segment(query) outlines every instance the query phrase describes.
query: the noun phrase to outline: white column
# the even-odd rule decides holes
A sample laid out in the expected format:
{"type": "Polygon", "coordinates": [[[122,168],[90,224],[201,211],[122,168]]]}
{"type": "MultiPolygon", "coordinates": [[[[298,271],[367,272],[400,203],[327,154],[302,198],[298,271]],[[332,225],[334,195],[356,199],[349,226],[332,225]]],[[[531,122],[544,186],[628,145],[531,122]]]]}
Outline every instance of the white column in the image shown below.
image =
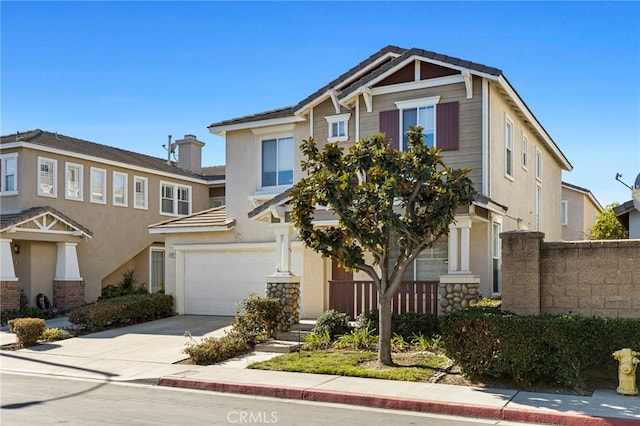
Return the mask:
{"type": "Polygon", "coordinates": [[[0,239],[0,281],[19,281],[15,274],[14,262],[12,255],[11,245],[12,239],[0,239]]]}
{"type": "Polygon", "coordinates": [[[59,242],[57,252],[56,272],[55,275],[54,280],[59,281],[79,281],[83,279],[80,275],[76,249],[77,243],[73,243],[59,242]]]}
{"type": "Polygon", "coordinates": [[[457,227],[453,223],[449,226],[448,249],[448,270],[449,274],[454,273],[459,270],[458,267],[458,231],[457,227]]]}
{"type": "Polygon", "coordinates": [[[471,273],[469,264],[470,262],[470,237],[471,219],[460,220],[459,225],[461,234],[460,245],[460,252],[461,256],[460,263],[460,273],[467,274],[471,273]]]}
{"type": "Polygon", "coordinates": [[[280,274],[291,275],[290,267],[291,263],[291,257],[290,242],[292,231],[292,224],[272,224],[271,226],[274,228],[276,240],[276,274],[280,274]]]}

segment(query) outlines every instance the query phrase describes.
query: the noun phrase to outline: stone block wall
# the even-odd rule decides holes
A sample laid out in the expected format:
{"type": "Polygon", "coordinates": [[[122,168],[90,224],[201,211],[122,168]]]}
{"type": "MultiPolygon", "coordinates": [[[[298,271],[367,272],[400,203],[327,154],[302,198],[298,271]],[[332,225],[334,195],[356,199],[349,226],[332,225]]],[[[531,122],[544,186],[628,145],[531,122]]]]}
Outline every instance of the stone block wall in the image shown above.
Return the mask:
{"type": "Polygon", "coordinates": [[[59,309],[65,309],[79,306],[84,303],[85,291],[84,280],[74,281],[57,281],[53,280],[53,306],[59,309]]]}
{"type": "Polygon", "coordinates": [[[20,309],[20,303],[21,285],[19,281],[0,281],[0,310],[4,311],[5,310],[16,310],[20,309]]]}
{"type": "Polygon", "coordinates": [[[559,242],[543,242],[543,234],[537,232],[516,231],[501,234],[503,247],[503,281],[502,308],[521,314],[575,314],[587,316],[640,318],[640,240],[618,240],[559,242]]]}

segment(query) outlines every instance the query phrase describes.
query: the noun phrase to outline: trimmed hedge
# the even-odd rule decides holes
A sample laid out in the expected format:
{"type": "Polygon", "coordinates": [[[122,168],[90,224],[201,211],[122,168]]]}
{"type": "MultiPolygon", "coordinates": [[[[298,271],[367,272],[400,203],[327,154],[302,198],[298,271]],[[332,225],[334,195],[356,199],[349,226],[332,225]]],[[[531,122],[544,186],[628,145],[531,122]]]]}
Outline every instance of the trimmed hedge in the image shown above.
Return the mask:
{"type": "Polygon", "coordinates": [[[341,313],[333,309],[331,309],[323,313],[316,321],[316,322],[312,332],[320,334],[327,332],[330,339],[334,339],[337,335],[344,335],[350,332],[349,323],[349,317],[346,313],[341,313]]]}
{"type": "Polygon", "coordinates": [[[465,374],[505,378],[522,385],[541,383],[551,383],[583,390],[589,382],[610,382],[614,386],[617,379],[617,364],[612,356],[612,352],[625,347],[640,348],[640,320],[634,319],[569,316],[520,316],[492,308],[481,307],[447,313],[439,319],[443,337],[443,346],[448,356],[458,363],[465,374]]]}
{"type": "Polygon", "coordinates": [[[69,314],[69,321],[88,330],[98,330],[113,327],[123,326],[173,316],[173,296],[157,293],[155,294],[137,294],[102,300],[76,309],[69,314]]]}
{"type": "MultiPolygon", "coordinates": [[[[392,334],[396,334],[409,341],[416,336],[433,337],[439,333],[438,318],[436,314],[426,313],[407,313],[403,314],[392,314],[392,334]]],[[[379,315],[378,310],[372,310],[359,315],[356,321],[355,329],[360,329],[368,327],[372,334],[378,335],[379,315]]]]}
{"type": "Polygon", "coordinates": [[[46,327],[45,320],[38,318],[17,318],[8,321],[9,329],[17,336],[18,344],[22,347],[27,347],[35,345],[43,332],[45,331],[46,327]]]}

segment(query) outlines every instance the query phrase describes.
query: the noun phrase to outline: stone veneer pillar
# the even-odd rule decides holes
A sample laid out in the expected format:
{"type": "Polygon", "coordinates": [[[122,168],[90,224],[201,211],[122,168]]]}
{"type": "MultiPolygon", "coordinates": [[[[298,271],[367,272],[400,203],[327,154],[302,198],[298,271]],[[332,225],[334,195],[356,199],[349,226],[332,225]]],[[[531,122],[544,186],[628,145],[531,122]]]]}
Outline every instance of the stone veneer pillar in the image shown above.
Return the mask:
{"type": "Polygon", "coordinates": [[[291,325],[298,323],[300,319],[300,305],[301,301],[300,292],[300,277],[293,275],[279,274],[275,274],[267,277],[266,292],[266,297],[280,299],[283,307],[284,316],[277,331],[288,331],[291,325]]]}
{"type": "Polygon", "coordinates": [[[460,310],[474,305],[478,302],[480,295],[480,277],[475,275],[465,274],[456,274],[440,276],[440,280],[438,292],[438,303],[440,312],[449,312],[455,310],[460,310]]]}
{"type": "Polygon", "coordinates": [[[522,315],[541,315],[541,285],[540,250],[545,234],[537,231],[516,230],[502,233],[500,235],[502,242],[502,309],[522,315]]]}
{"type": "Polygon", "coordinates": [[[59,309],[65,309],[82,305],[84,302],[84,281],[80,274],[76,248],[78,243],[59,242],[57,253],[56,271],[53,283],[53,306],[59,309]]]}

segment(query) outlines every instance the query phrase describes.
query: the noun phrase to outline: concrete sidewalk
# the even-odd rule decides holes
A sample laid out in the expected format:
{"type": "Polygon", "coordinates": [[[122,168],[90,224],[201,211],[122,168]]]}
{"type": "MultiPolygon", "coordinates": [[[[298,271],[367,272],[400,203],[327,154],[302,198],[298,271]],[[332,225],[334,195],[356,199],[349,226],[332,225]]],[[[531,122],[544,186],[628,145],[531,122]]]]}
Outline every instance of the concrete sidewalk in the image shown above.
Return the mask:
{"type": "MultiPolygon", "coordinates": [[[[478,388],[450,385],[355,378],[338,376],[280,372],[244,369],[248,363],[269,358],[278,354],[257,352],[213,366],[199,366],[175,363],[186,357],[181,351],[187,341],[183,334],[188,331],[197,338],[212,335],[221,335],[234,318],[225,317],[177,316],[147,323],[70,339],[20,350],[0,352],[0,370],[4,373],[22,373],[73,377],[109,381],[132,381],[203,390],[347,404],[477,417],[499,420],[568,425],[640,425],[640,396],[624,397],[611,390],[599,391],[588,397],[579,396],[523,392],[517,390],[478,388]]],[[[6,344],[10,333],[0,330],[0,343],[6,344]]]]}

